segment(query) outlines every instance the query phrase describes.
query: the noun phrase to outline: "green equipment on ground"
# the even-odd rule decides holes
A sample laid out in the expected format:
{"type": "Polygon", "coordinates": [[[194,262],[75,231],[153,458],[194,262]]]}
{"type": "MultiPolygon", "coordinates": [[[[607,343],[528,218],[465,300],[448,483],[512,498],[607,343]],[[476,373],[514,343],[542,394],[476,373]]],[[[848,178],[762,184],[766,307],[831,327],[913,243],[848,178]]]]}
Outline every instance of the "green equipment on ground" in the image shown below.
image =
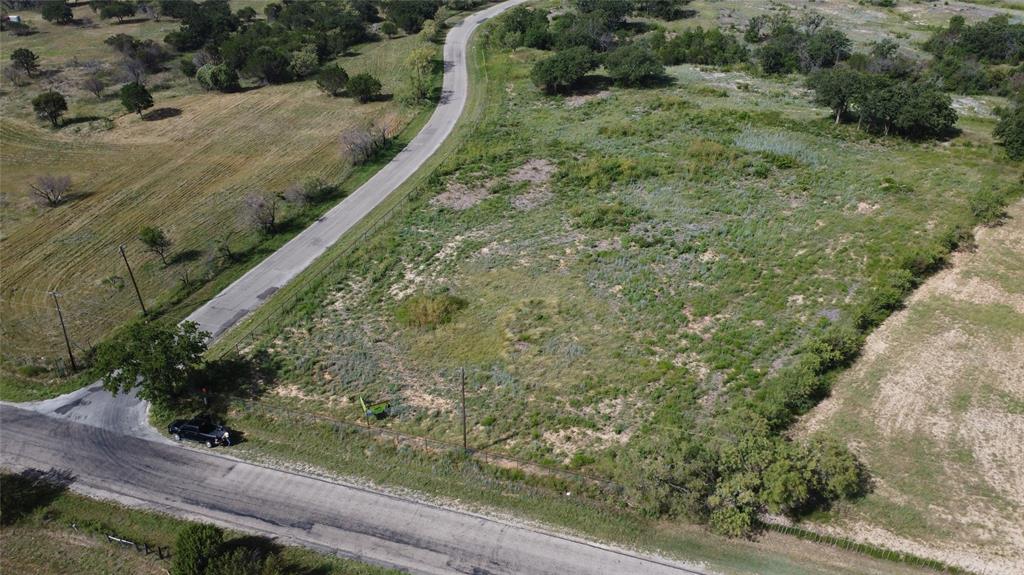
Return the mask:
{"type": "Polygon", "coordinates": [[[367,405],[361,396],[360,399],[360,403],[366,418],[382,419],[388,416],[390,408],[390,402],[386,401],[383,401],[367,405]]]}

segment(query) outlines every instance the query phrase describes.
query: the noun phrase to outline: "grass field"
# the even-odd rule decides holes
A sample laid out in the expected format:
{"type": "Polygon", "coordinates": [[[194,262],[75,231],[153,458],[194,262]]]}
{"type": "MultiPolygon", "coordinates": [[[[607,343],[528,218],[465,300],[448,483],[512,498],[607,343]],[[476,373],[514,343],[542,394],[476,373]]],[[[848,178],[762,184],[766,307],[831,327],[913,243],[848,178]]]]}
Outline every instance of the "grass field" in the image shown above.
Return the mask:
{"type": "Polygon", "coordinates": [[[963,133],[953,141],[921,144],[867,137],[852,128],[832,126],[799,85],[683,66],[670,69],[675,85],[651,91],[603,89],[565,99],[541,97],[523,76],[535,53],[491,54],[492,87],[485,120],[459,152],[427,183],[429,199],[375,247],[355,257],[319,301],[301,309],[270,346],[282,363],[282,393],[308,398],[324,409],[345,410],[357,418],[357,397],[391,399],[400,415],[390,425],[444,439],[456,439],[456,370],[468,368],[471,439],[540,461],[567,463],[579,452],[606,470],[633,436],[657,433],[659,399],[682,384],[696,395],[690,414],[699,422],[785,364],[790,353],[810,332],[853,311],[908,253],[930,248],[954,227],[969,221],[968,200],[976,189],[1015,190],[1021,168],[1003,160],[990,140],[991,118],[965,117],[960,123],[963,133]],[[394,317],[404,297],[447,289],[468,303],[450,323],[434,329],[405,328],[394,317]]]}
{"type": "Polygon", "coordinates": [[[834,509],[825,528],[877,542],[955,560],[985,573],[1019,573],[1024,567],[1024,530],[1019,519],[1024,511],[1024,443],[1024,320],[1024,202],[1012,208],[1004,225],[979,231],[976,251],[959,253],[952,264],[917,290],[906,309],[891,317],[870,337],[862,358],[835,384],[833,396],[813,411],[801,425],[805,433],[824,429],[843,437],[862,456],[875,475],[876,489],[864,501],[834,509]]]}
{"type": "MultiPolygon", "coordinates": [[[[88,498],[65,491],[15,524],[0,527],[0,572],[30,575],[46,575],[64,573],[99,575],[115,573],[148,574],[156,575],[167,572],[171,561],[158,559],[157,546],[173,549],[177,533],[190,523],[167,515],[127,507],[114,503],[88,498]],[[141,544],[147,544],[154,550],[149,555],[107,540],[107,534],[141,544]]],[[[305,575],[389,575],[397,572],[349,560],[326,556],[299,547],[282,547],[281,557],[289,573],[305,575]]],[[[238,533],[229,533],[228,542],[243,536],[238,533]]]]}
{"type": "MultiPolygon", "coordinates": [[[[215,241],[228,241],[243,258],[242,269],[267,253],[326,209],[328,203],[287,214],[283,234],[265,241],[246,229],[239,214],[244,195],[254,192],[279,192],[290,184],[315,177],[339,184],[354,174],[337,143],[337,135],[347,127],[387,117],[400,127],[425,117],[424,109],[407,107],[393,100],[360,105],[347,98],[331,98],[319,92],[312,81],[248,89],[236,94],[206,93],[173,68],[148,79],[163,120],[146,120],[124,112],[111,87],[99,100],[77,87],[86,66],[96,59],[106,66],[116,66],[115,52],[101,41],[116,32],[158,39],[177,24],[171,21],[56,27],[36,18],[39,33],[25,38],[5,37],[0,57],[6,67],[10,51],[25,46],[39,53],[43,72],[29,87],[4,86],[0,98],[0,134],[3,138],[2,169],[4,272],[2,300],[4,357],[18,365],[61,356],[62,339],[48,291],[59,290],[72,342],[81,353],[139,310],[116,246],[126,243],[140,289],[150,308],[181,300],[179,289],[187,268],[190,282],[214,274],[237,275],[240,270],[212,269],[208,261],[215,241]],[[30,201],[27,184],[43,173],[71,176],[76,197],[56,209],[37,208],[30,201]],[[34,94],[51,85],[69,97],[68,125],[56,131],[36,121],[28,103],[34,94]],[[136,235],[144,224],[162,227],[174,241],[173,265],[163,266],[157,257],[144,253],[136,235]]],[[[383,80],[385,93],[393,93],[405,79],[403,59],[422,40],[406,37],[359,46],[339,61],[350,73],[368,71],[383,80]]],[[[88,8],[78,8],[75,15],[89,15],[88,8]]]]}

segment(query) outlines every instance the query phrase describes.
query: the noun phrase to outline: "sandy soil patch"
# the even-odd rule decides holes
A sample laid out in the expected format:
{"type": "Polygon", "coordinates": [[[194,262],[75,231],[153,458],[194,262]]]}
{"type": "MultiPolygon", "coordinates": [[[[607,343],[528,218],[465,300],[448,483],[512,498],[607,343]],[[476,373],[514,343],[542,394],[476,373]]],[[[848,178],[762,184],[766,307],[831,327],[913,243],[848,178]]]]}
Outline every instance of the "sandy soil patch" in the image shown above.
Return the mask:
{"type": "Polygon", "coordinates": [[[547,160],[541,159],[534,159],[529,161],[509,174],[508,181],[512,183],[523,182],[531,182],[527,191],[511,199],[511,203],[514,208],[521,211],[527,211],[544,204],[554,197],[550,190],[549,181],[557,170],[557,166],[547,160]]]}
{"type": "Polygon", "coordinates": [[[599,92],[591,94],[569,96],[565,98],[565,107],[572,109],[578,108],[590,102],[595,101],[603,100],[611,97],[611,92],[607,90],[603,90],[599,92]]]}
{"type": "Polygon", "coordinates": [[[448,184],[445,191],[430,200],[430,205],[437,207],[441,207],[458,211],[462,211],[471,208],[490,196],[490,190],[493,184],[486,181],[477,186],[471,187],[463,183],[451,181],[448,184]]]}

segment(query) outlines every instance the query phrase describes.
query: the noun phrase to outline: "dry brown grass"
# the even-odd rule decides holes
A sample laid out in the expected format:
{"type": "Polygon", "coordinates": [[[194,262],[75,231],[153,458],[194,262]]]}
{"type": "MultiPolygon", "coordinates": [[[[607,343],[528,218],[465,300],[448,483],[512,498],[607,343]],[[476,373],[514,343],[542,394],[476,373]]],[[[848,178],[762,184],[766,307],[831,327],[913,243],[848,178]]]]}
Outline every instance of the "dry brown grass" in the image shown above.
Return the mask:
{"type": "MultiPolygon", "coordinates": [[[[388,116],[404,127],[417,112],[394,101],[358,105],[349,99],[326,97],[310,81],[255,89],[233,94],[206,93],[183,80],[175,69],[152,79],[153,85],[169,86],[153,92],[157,107],[181,112],[152,122],[119,110],[115,99],[98,100],[65,82],[71,108],[68,117],[95,115],[112,119],[112,129],[104,130],[100,122],[78,124],[54,131],[34,120],[27,102],[44,81],[0,94],[0,134],[2,138],[0,191],[3,201],[3,282],[0,300],[5,357],[59,356],[63,343],[47,291],[60,290],[74,347],[86,349],[138,310],[116,246],[126,243],[142,293],[150,305],[176,288],[183,276],[183,265],[164,266],[144,251],[136,236],[145,225],[161,227],[175,243],[172,253],[194,253],[187,265],[191,279],[205,271],[204,261],[213,241],[230,236],[237,247],[251,242],[238,214],[244,197],[251,192],[278,192],[294,182],[314,178],[340,183],[351,170],[335,140],[340,130],[388,116]],[[70,175],[76,197],[58,208],[48,210],[31,205],[27,184],[41,174],[70,175]],[[103,283],[110,277],[119,277],[114,288],[103,283]]],[[[44,69],[66,64],[69,51],[104,60],[110,66],[116,58],[101,39],[117,31],[149,38],[176,24],[150,22],[116,27],[102,22],[97,28],[52,29],[43,23],[37,35],[5,42],[4,53],[23,43],[40,51],[44,69]]],[[[359,55],[340,61],[351,72],[368,71],[382,78],[386,92],[394,92],[402,78],[400,59],[418,39],[404,38],[361,47],[359,55]]],[[[74,76],[79,70],[70,67],[46,82],[74,76]]]]}

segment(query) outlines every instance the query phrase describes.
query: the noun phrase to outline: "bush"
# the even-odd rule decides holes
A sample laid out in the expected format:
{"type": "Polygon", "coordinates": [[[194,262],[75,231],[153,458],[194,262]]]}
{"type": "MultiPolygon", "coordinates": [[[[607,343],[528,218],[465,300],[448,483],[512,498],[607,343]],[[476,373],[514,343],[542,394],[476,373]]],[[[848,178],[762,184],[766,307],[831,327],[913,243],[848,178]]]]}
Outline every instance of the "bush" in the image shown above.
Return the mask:
{"type": "Polygon", "coordinates": [[[634,43],[625,45],[611,52],[606,56],[604,64],[609,75],[618,85],[635,86],[650,82],[664,75],[664,66],[650,49],[643,45],[634,43]]]}
{"type": "Polygon", "coordinates": [[[53,127],[58,127],[61,117],[68,109],[67,103],[63,95],[58,92],[51,90],[38,95],[32,101],[32,105],[35,112],[39,117],[50,121],[53,127]]]}
{"type": "Polygon", "coordinates": [[[232,69],[223,64],[205,64],[196,72],[196,78],[201,86],[207,90],[216,90],[222,92],[232,92],[239,89],[239,82],[237,73],[232,69]]]}
{"type": "Polygon", "coordinates": [[[178,534],[175,544],[170,575],[204,575],[207,566],[214,558],[224,538],[223,530],[215,526],[207,524],[189,524],[178,534]]]}
{"type": "Polygon", "coordinates": [[[969,207],[976,222],[980,224],[991,224],[996,223],[1006,217],[1005,202],[1003,195],[991,189],[983,189],[973,194],[969,201],[969,207]]]}
{"type": "Polygon", "coordinates": [[[586,74],[598,65],[598,60],[594,54],[589,48],[581,46],[561,51],[546,59],[536,63],[531,71],[531,78],[536,85],[543,88],[547,93],[556,93],[564,91],[578,83],[586,74]]]}
{"type": "Polygon", "coordinates": [[[446,293],[431,294],[420,294],[414,295],[402,301],[395,312],[397,321],[405,326],[421,328],[433,328],[451,321],[455,314],[466,306],[465,300],[446,293]]]}
{"type": "Polygon", "coordinates": [[[349,80],[347,72],[341,67],[336,64],[324,67],[319,73],[317,77],[317,86],[324,92],[332,96],[337,96],[343,92],[349,80]]]}
{"type": "Polygon", "coordinates": [[[350,78],[346,85],[348,94],[361,103],[366,103],[374,99],[380,95],[382,88],[382,84],[374,77],[366,73],[360,73],[350,78]]]}
{"type": "Polygon", "coordinates": [[[643,219],[643,212],[638,208],[617,201],[610,203],[603,203],[574,208],[570,212],[576,219],[576,224],[582,228],[591,229],[603,229],[617,231],[628,231],[633,224],[643,219]]]}
{"type": "Polygon", "coordinates": [[[1003,145],[1008,156],[1015,160],[1024,160],[1024,103],[1016,105],[1012,110],[1001,112],[999,121],[993,133],[994,137],[1003,145]]]}
{"type": "Polygon", "coordinates": [[[315,46],[307,45],[300,50],[292,53],[290,61],[290,70],[293,76],[297,78],[304,78],[309,76],[316,72],[319,65],[319,61],[315,46]]]}

